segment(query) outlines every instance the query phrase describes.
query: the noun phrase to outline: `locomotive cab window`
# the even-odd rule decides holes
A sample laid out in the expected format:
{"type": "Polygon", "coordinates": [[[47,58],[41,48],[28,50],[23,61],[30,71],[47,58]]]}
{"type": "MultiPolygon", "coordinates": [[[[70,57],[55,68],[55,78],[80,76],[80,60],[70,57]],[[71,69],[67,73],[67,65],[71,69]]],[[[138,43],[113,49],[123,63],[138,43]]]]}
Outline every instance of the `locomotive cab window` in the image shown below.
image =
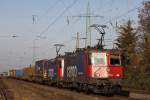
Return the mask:
{"type": "Polygon", "coordinates": [[[106,54],[104,53],[92,53],[92,57],[91,61],[92,59],[92,64],[95,65],[106,65],[106,54]]]}
{"type": "Polygon", "coordinates": [[[113,65],[121,65],[119,56],[117,56],[111,55],[110,58],[110,64],[113,65]]]}

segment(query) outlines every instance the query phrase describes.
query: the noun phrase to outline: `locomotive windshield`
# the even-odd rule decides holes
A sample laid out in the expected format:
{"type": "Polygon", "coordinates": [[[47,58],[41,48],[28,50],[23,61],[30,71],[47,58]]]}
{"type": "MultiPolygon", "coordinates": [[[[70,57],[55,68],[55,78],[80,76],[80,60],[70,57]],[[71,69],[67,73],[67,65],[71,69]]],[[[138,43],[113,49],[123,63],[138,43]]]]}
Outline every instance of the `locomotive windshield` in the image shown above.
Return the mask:
{"type": "Polygon", "coordinates": [[[120,57],[118,56],[111,55],[110,58],[110,64],[113,65],[121,65],[120,57]]]}
{"type": "Polygon", "coordinates": [[[95,65],[106,65],[106,53],[92,53],[92,57],[91,61],[92,59],[92,64],[95,65]]]}

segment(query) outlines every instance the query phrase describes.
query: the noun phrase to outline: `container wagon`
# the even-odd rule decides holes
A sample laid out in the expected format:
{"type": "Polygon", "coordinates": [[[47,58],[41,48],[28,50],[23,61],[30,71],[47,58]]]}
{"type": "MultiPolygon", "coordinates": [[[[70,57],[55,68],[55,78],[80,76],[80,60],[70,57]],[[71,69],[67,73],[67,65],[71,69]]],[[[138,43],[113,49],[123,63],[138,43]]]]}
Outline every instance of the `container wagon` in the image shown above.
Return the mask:
{"type": "Polygon", "coordinates": [[[13,78],[17,78],[17,79],[22,77],[22,70],[20,69],[14,69],[16,68],[9,70],[9,76],[13,78]]]}
{"type": "Polygon", "coordinates": [[[35,66],[29,66],[31,67],[26,67],[22,69],[22,75],[23,73],[22,78],[22,79],[28,81],[34,81],[35,79],[34,80],[35,76],[34,78],[35,72],[35,66]]]}

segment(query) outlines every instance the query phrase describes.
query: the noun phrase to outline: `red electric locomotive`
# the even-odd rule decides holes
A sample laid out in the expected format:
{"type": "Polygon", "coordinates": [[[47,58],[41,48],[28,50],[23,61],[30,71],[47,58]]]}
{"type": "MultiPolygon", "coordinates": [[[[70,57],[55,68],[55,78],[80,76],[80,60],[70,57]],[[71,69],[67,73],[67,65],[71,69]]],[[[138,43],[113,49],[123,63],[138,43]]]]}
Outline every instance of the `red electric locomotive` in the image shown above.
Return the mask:
{"type": "Polygon", "coordinates": [[[58,80],[57,82],[59,87],[65,87],[73,89],[74,88],[78,90],[83,90],[86,92],[103,93],[108,94],[112,94],[112,93],[121,91],[121,81],[120,81],[123,77],[124,68],[125,67],[121,66],[121,59],[119,53],[109,50],[102,50],[104,51],[93,49],[86,49],[84,50],[77,50],[76,52],[72,53],[66,53],[65,56],[57,57],[57,59],[59,63],[57,67],[57,76],[58,80]]]}

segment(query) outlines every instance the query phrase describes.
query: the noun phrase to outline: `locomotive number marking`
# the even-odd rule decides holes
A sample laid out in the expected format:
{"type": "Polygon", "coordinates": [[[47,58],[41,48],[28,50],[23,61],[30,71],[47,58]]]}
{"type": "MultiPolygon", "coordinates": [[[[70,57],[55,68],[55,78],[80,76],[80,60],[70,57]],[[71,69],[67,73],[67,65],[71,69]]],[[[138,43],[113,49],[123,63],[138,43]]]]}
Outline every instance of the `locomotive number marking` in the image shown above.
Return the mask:
{"type": "Polygon", "coordinates": [[[77,66],[70,66],[68,67],[67,68],[67,77],[77,77],[77,66]]]}

